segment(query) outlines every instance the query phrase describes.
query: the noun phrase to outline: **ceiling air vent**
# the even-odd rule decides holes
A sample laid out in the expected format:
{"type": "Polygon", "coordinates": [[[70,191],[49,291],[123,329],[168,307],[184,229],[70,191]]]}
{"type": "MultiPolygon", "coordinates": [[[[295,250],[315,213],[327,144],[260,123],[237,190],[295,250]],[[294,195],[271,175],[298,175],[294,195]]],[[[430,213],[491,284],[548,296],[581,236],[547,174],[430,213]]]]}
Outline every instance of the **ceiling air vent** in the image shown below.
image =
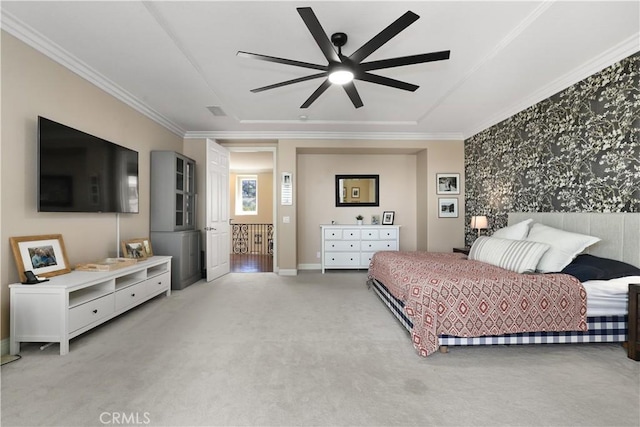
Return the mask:
{"type": "Polygon", "coordinates": [[[206,108],[215,116],[218,117],[222,117],[226,116],[226,114],[222,108],[218,106],[210,106],[206,108]]]}

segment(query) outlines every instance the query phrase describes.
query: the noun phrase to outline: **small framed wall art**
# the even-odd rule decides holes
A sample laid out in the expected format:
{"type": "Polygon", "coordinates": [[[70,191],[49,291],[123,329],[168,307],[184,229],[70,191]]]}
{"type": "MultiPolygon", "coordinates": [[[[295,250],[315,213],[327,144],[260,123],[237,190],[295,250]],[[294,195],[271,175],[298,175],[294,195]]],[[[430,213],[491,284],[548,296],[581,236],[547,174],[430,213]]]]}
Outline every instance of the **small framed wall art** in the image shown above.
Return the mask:
{"type": "Polygon", "coordinates": [[[18,271],[21,281],[26,283],[27,279],[24,271],[31,271],[35,276],[50,277],[71,272],[67,257],[63,240],[62,235],[58,234],[40,235],[33,236],[11,237],[10,242],[18,271]]]}
{"type": "Polygon", "coordinates": [[[439,206],[438,207],[438,216],[441,218],[458,218],[458,198],[439,198],[438,201],[439,206]]]}
{"type": "Polygon", "coordinates": [[[436,173],[437,190],[437,194],[460,194],[460,173],[436,173]]]}
{"type": "Polygon", "coordinates": [[[395,211],[385,211],[383,212],[382,221],[382,225],[393,225],[394,221],[395,211]]]}

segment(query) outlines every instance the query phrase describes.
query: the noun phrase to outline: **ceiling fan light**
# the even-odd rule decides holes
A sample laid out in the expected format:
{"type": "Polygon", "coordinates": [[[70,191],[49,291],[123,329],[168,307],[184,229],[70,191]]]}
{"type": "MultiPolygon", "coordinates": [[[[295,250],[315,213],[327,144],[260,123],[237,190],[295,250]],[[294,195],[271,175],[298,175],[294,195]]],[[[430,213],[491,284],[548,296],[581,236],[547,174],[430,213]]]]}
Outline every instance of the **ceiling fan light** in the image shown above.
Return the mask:
{"type": "Polygon", "coordinates": [[[336,84],[343,85],[352,81],[354,77],[353,73],[350,71],[342,69],[334,71],[330,73],[328,78],[331,83],[336,84]]]}

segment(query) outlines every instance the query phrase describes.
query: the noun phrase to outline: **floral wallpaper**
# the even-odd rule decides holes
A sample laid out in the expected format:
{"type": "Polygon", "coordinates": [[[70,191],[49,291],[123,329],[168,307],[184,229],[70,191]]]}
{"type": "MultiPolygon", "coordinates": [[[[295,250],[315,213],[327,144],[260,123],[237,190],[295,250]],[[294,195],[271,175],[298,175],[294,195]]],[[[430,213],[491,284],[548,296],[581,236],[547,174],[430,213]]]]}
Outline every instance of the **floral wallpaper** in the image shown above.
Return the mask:
{"type": "Polygon", "coordinates": [[[489,218],[489,233],[506,225],[508,211],[573,212],[640,212],[640,52],[629,57],[478,134],[465,141],[466,203],[466,241],[471,244],[478,232],[469,228],[470,216],[486,214],[489,218]]]}

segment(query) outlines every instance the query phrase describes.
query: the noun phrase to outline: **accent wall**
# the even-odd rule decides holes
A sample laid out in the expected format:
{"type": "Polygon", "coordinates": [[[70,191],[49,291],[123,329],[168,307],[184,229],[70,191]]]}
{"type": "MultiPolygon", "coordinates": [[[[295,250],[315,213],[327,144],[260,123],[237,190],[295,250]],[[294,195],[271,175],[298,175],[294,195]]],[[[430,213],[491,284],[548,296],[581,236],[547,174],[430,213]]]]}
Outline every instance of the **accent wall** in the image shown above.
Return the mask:
{"type": "Polygon", "coordinates": [[[465,141],[466,203],[466,242],[471,244],[478,232],[469,228],[470,216],[475,215],[487,215],[489,219],[489,233],[506,225],[508,211],[528,212],[640,212],[640,53],[636,53],[507,119],[500,123],[477,134],[465,141]]]}

